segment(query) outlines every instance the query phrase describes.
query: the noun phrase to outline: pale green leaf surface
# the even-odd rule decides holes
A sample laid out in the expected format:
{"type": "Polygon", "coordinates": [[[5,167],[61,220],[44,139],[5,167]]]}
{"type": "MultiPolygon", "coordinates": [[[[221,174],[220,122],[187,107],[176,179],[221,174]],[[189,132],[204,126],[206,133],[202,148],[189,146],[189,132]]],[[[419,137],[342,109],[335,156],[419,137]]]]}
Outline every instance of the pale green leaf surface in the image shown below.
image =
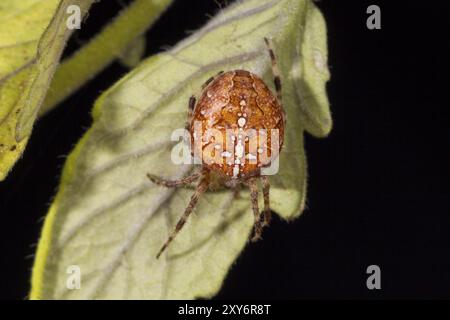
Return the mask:
{"type": "Polygon", "coordinates": [[[326,28],[321,14],[311,1],[289,0],[249,0],[230,7],[221,12],[204,27],[170,50],[148,59],[100,97],[93,110],[94,123],[67,160],[59,190],[46,219],[33,271],[31,299],[165,299],[211,297],[218,291],[231,265],[246,244],[252,227],[253,219],[248,191],[241,192],[240,198],[235,198],[230,190],[207,192],[182,231],[160,259],[155,259],[156,254],[186,207],[193,189],[167,189],[153,185],[145,178],[147,172],[165,177],[174,178],[186,176],[194,167],[174,165],[169,155],[175,143],[170,141],[172,130],[184,127],[190,94],[198,94],[201,83],[219,71],[242,68],[261,75],[273,88],[270,61],[262,37],[271,37],[281,70],[283,86],[283,103],[287,113],[287,127],[284,147],[280,157],[280,172],[271,178],[271,206],[284,220],[299,216],[304,207],[306,190],[306,160],[303,147],[304,127],[317,135],[324,135],[332,128],[325,88],[329,76],[327,68],[326,28]],[[67,290],[66,283],[68,276],[66,270],[71,264],[81,267],[82,281],[80,290],[67,290]]]}
{"type": "Polygon", "coordinates": [[[69,4],[78,4],[84,14],[94,0],[76,0],[72,1],[62,0],[2,0],[0,4],[0,180],[3,180],[22,153],[26,145],[40,106],[43,100],[65,44],[71,32],[66,26],[66,9],[69,4]]]}

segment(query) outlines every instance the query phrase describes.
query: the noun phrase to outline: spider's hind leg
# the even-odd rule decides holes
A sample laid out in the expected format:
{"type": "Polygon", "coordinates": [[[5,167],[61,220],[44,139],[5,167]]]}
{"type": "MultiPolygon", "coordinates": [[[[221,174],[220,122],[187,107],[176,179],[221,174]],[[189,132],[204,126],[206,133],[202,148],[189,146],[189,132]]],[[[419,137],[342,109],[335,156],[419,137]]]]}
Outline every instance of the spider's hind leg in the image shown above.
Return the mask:
{"type": "Polygon", "coordinates": [[[261,176],[261,179],[263,187],[264,206],[263,217],[263,227],[268,226],[270,223],[271,219],[270,198],[269,196],[270,192],[270,184],[269,180],[267,176],[261,176]]]}
{"type": "Polygon", "coordinates": [[[261,237],[263,226],[261,222],[261,212],[259,211],[258,200],[258,191],[256,182],[256,178],[251,178],[248,180],[248,184],[250,189],[250,195],[254,217],[254,234],[250,241],[254,242],[258,240],[262,238],[261,237]]]}

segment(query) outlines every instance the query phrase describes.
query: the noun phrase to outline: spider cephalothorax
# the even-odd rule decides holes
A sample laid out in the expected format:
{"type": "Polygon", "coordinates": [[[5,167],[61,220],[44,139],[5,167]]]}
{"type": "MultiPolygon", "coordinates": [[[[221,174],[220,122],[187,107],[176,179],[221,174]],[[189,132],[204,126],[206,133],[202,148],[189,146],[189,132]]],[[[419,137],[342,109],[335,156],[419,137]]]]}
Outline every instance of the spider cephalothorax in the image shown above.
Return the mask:
{"type": "Polygon", "coordinates": [[[255,231],[252,240],[256,240],[260,238],[263,227],[270,222],[269,183],[268,177],[262,174],[261,170],[271,165],[273,160],[277,158],[283,144],[285,123],[285,117],[281,102],[281,83],[274,54],[267,39],[264,39],[268,47],[272,63],[272,67],[277,95],[275,96],[259,76],[244,70],[237,70],[225,72],[221,71],[216,76],[209,79],[202,87],[202,92],[197,103],[195,97],[191,97],[189,103],[188,128],[191,140],[191,151],[197,163],[201,163],[202,169],[200,173],[196,173],[179,180],[167,181],[152,175],[147,175],[153,182],[168,187],[175,187],[189,184],[200,178],[200,180],[185,212],[178,222],[174,230],[157,255],[158,258],[183,226],[196,204],[201,194],[206,191],[219,181],[227,187],[237,187],[242,184],[249,186],[255,221],[254,227],[255,231]],[[257,179],[261,179],[263,187],[264,201],[264,216],[259,212],[258,201],[257,179]]]}

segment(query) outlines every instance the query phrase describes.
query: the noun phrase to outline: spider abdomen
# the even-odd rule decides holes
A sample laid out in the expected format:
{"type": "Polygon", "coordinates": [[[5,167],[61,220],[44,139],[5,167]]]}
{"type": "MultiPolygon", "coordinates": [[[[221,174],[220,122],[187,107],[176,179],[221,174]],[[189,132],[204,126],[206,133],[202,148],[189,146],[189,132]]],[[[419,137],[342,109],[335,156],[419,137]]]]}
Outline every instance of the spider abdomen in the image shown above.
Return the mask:
{"type": "Polygon", "coordinates": [[[211,81],[203,90],[193,112],[189,127],[191,135],[192,151],[196,157],[201,159],[203,165],[223,176],[235,179],[248,177],[258,172],[260,168],[268,166],[274,158],[278,156],[283,143],[285,121],[283,109],[279,101],[259,76],[244,70],[235,70],[220,74],[211,81]]]}

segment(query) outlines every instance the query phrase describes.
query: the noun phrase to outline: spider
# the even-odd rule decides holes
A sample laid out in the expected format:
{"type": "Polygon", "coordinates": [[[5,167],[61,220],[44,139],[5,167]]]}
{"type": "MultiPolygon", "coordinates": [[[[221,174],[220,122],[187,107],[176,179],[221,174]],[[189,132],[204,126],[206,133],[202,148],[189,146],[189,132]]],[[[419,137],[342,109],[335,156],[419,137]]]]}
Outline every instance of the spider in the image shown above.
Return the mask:
{"type": "Polygon", "coordinates": [[[256,241],[261,238],[263,227],[270,225],[271,213],[269,195],[270,185],[268,177],[261,173],[261,169],[270,166],[272,161],[279,155],[284,140],[285,114],[282,106],[281,83],[277,62],[269,39],[263,38],[271,59],[274,85],[276,90],[276,97],[259,76],[245,70],[222,71],[204,82],[198,103],[194,95],[189,100],[187,129],[190,133],[191,153],[195,158],[201,157],[202,171],[177,180],[166,180],[150,174],[146,176],[155,184],[171,188],[189,185],[199,179],[199,181],[184,213],[155,258],[159,258],[183,227],[203,193],[218,186],[224,186],[238,191],[242,185],[249,186],[254,219],[254,232],[251,240],[256,241]],[[261,213],[258,206],[258,193],[257,180],[261,179],[265,209],[261,213]]]}

